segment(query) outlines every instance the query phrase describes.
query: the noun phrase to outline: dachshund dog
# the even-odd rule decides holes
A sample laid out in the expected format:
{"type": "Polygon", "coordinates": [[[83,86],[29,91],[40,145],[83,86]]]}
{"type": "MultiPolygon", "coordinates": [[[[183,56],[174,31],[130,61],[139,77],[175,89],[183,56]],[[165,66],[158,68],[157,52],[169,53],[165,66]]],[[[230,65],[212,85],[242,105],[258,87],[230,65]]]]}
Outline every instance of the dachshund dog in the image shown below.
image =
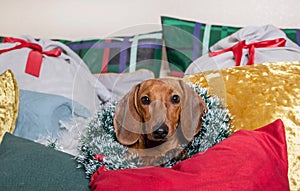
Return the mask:
{"type": "Polygon", "coordinates": [[[177,147],[182,144],[190,142],[193,138],[200,130],[202,122],[202,117],[207,110],[205,103],[198,94],[189,87],[182,80],[168,79],[152,79],[143,82],[135,86],[122,98],[117,106],[114,118],[114,126],[117,140],[122,144],[128,147],[130,153],[135,153],[144,159],[146,165],[157,165],[152,164],[155,158],[163,156],[169,151],[177,147]]]}

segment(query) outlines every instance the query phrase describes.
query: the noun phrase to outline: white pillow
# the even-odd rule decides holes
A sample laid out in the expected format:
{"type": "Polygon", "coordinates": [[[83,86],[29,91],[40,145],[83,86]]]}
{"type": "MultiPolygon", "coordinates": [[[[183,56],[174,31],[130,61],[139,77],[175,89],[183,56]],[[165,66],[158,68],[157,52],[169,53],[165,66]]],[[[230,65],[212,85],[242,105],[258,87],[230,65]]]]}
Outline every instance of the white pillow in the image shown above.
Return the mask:
{"type": "MultiPolygon", "coordinates": [[[[40,73],[39,77],[34,76],[25,72],[25,69],[29,52],[33,49],[29,48],[24,48],[13,50],[0,54],[0,74],[8,69],[11,69],[15,75],[20,89],[29,90],[44,93],[54,94],[66,97],[79,103],[87,108],[93,114],[101,101],[105,101],[110,98],[110,93],[91,73],[86,65],[79,57],[79,56],[68,47],[62,43],[45,39],[37,40],[27,36],[21,38],[23,39],[41,46],[44,51],[52,50],[57,48],[62,50],[62,54],[57,57],[48,56],[43,54],[42,64],[40,69],[40,73]]],[[[0,43],[0,50],[14,47],[22,43],[0,43]]]]}

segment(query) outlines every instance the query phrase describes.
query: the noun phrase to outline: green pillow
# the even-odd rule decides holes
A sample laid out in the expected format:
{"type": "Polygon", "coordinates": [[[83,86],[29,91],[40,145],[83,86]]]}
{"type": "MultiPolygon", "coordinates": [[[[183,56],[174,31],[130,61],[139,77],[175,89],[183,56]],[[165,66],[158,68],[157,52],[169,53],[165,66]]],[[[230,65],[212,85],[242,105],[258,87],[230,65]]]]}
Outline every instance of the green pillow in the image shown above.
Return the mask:
{"type": "Polygon", "coordinates": [[[151,71],[155,74],[155,77],[159,77],[161,65],[162,57],[162,32],[162,31],[144,34],[138,34],[133,36],[117,37],[98,39],[86,40],[72,41],[58,40],[63,43],[64,43],[68,46],[82,58],[88,66],[93,74],[106,73],[110,72],[115,73],[132,72],[141,69],[147,69],[151,71]]]}
{"type": "Polygon", "coordinates": [[[187,67],[196,59],[204,54],[208,53],[209,47],[216,43],[221,39],[226,37],[240,29],[241,28],[233,27],[206,24],[193,21],[183,20],[175,18],[167,17],[163,16],[161,18],[163,30],[163,35],[167,52],[167,56],[169,64],[170,64],[171,76],[175,76],[182,77],[187,67]]]}
{"type": "Polygon", "coordinates": [[[282,29],[283,33],[284,31],[285,33],[290,40],[291,40],[300,46],[300,29],[282,29]]]}
{"type": "Polygon", "coordinates": [[[83,170],[76,168],[77,166],[74,156],[64,153],[34,142],[6,133],[0,146],[0,190],[7,191],[11,190],[14,191],[34,191],[43,191],[51,190],[53,191],[64,190],[77,191],[90,190],[89,185],[89,180],[85,178],[83,170]]]}
{"type": "MultiPolygon", "coordinates": [[[[167,52],[167,56],[171,71],[171,76],[177,76],[181,77],[184,73],[188,66],[195,60],[199,57],[207,53],[208,53],[210,47],[216,43],[220,40],[238,31],[242,27],[236,27],[221,25],[214,25],[192,21],[169,17],[163,16],[162,15],[161,19],[163,30],[163,35],[167,52]]],[[[282,29],[291,40],[299,45],[300,45],[300,29],[282,29]]]]}

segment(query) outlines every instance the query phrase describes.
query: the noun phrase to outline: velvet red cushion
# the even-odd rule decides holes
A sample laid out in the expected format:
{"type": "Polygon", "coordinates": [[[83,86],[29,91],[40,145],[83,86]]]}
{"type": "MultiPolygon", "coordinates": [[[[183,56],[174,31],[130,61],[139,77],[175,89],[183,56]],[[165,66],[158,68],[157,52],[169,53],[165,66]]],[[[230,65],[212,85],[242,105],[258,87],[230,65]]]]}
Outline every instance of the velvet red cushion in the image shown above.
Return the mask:
{"type": "Polygon", "coordinates": [[[93,180],[90,184],[92,190],[121,190],[125,191],[130,190],[145,190],[149,191],[153,190],[157,191],[162,190],[180,190],[198,190],[214,190],[247,190],[282,191],[289,190],[287,153],[284,126],[281,120],[276,120],[275,122],[254,131],[240,130],[235,133],[230,137],[204,152],[200,153],[189,159],[181,162],[172,168],[149,167],[145,168],[106,171],[97,170],[93,180]]]}

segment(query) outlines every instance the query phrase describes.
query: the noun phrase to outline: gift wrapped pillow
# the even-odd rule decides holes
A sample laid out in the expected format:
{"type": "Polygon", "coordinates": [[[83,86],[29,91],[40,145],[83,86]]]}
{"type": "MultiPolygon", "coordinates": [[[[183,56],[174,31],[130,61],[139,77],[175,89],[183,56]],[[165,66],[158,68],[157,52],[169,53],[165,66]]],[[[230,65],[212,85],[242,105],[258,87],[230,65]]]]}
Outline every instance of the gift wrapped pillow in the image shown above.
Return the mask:
{"type": "Polygon", "coordinates": [[[98,104],[106,100],[110,97],[110,94],[104,86],[93,76],[84,62],[68,47],[62,43],[44,39],[37,39],[27,36],[28,37],[16,38],[5,38],[1,44],[0,42],[0,72],[6,71],[7,69],[11,69],[14,73],[19,85],[19,89],[34,91],[43,93],[59,95],[75,101],[87,108],[92,113],[94,112],[98,104]]]}
{"type": "Polygon", "coordinates": [[[300,60],[300,47],[289,39],[283,31],[272,25],[265,25],[263,26],[248,26],[243,28],[223,39],[217,42],[217,43],[210,47],[210,52],[196,59],[185,71],[185,76],[211,70],[240,66],[259,64],[267,62],[288,62],[300,60]]]}

